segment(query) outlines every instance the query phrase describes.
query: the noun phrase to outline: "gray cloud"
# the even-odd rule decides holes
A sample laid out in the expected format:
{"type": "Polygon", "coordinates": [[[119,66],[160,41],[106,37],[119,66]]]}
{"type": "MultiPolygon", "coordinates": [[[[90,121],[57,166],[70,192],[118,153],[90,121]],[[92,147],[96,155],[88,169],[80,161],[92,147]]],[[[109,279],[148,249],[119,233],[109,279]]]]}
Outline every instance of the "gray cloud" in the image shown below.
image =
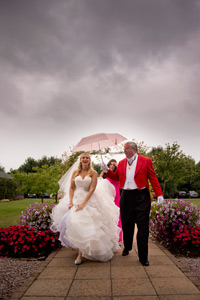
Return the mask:
{"type": "Polygon", "coordinates": [[[58,73],[67,75],[72,78],[88,71],[98,72],[102,70],[110,70],[116,63],[115,54],[118,54],[127,65],[140,66],[147,60],[161,60],[167,57],[178,47],[184,47],[188,40],[198,34],[200,22],[198,1],[162,1],[158,0],[144,1],[89,1],[42,1],[1,1],[1,11],[0,32],[3,43],[0,56],[9,64],[23,70],[34,72],[48,72],[53,75],[58,73]]]}
{"type": "Polygon", "coordinates": [[[200,160],[198,152],[199,118],[199,89],[200,17],[200,1],[196,0],[108,0],[97,1],[89,0],[70,1],[32,0],[0,0],[0,33],[1,37],[0,54],[1,69],[0,74],[0,133],[3,146],[1,150],[0,163],[8,168],[18,166],[30,155],[39,157],[43,154],[52,155],[59,155],[83,136],[102,131],[113,132],[117,131],[131,138],[135,137],[153,146],[176,140],[180,143],[186,153],[194,156],[196,160],[200,160]],[[17,152],[15,161],[11,159],[7,148],[11,149],[13,144],[23,149],[17,152]],[[192,150],[188,144],[188,140],[193,145],[192,150]]]}

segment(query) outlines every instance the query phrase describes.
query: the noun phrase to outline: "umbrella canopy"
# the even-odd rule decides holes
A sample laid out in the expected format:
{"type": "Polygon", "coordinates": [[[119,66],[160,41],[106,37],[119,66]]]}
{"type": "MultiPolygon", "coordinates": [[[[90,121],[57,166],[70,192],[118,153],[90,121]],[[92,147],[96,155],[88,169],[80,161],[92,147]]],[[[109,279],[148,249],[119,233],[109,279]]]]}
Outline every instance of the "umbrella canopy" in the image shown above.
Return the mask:
{"type": "Polygon", "coordinates": [[[85,151],[100,150],[108,147],[115,146],[121,142],[125,140],[127,140],[127,138],[117,133],[100,133],[92,135],[82,138],[73,149],[73,152],[85,151]]]}

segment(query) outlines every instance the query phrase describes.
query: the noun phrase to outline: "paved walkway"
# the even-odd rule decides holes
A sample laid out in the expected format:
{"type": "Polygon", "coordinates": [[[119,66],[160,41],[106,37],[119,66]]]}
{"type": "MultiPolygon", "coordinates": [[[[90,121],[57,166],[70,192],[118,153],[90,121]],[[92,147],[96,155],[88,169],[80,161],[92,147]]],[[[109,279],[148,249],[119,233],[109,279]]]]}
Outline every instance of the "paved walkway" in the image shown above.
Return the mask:
{"type": "Polygon", "coordinates": [[[195,300],[200,299],[200,283],[195,278],[190,276],[179,262],[166,249],[150,239],[149,244],[149,259],[150,265],[147,267],[143,267],[138,260],[136,249],[133,249],[128,256],[122,257],[120,252],[116,253],[112,260],[104,263],[85,260],[80,266],[73,265],[76,257],[76,251],[69,249],[63,248],[58,252],[53,252],[42,264],[42,266],[34,276],[28,279],[22,287],[13,295],[11,299],[32,300],[110,300],[158,300],[195,300]]]}

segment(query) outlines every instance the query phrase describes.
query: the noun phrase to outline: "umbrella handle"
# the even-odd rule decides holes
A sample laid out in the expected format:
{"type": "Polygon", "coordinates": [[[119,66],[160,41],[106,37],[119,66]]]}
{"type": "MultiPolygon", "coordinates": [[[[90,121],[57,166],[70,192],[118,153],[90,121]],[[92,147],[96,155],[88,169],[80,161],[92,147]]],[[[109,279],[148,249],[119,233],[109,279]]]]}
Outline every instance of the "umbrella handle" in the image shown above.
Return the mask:
{"type": "Polygon", "coordinates": [[[102,164],[103,162],[103,160],[102,153],[100,153],[102,164]]]}
{"type": "MultiPolygon", "coordinates": [[[[103,164],[103,159],[101,151],[100,151],[100,154],[102,162],[103,164]]],[[[100,150],[101,150],[100,148],[100,144],[98,140],[99,151],[100,150]]]]}

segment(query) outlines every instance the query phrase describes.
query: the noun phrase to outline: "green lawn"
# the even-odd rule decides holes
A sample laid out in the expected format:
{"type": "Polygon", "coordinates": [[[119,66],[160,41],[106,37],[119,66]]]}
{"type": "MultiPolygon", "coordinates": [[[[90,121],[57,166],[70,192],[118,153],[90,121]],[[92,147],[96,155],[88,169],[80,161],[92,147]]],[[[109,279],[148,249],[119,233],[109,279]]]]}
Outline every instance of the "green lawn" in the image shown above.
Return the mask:
{"type": "MultiPolygon", "coordinates": [[[[30,204],[34,202],[41,202],[41,199],[24,199],[22,200],[13,201],[7,202],[1,202],[0,200],[0,227],[7,227],[13,225],[18,225],[19,221],[19,215],[20,217],[22,211],[28,207],[29,205],[30,204]]],[[[200,211],[200,200],[191,200],[185,199],[184,201],[192,202],[193,204],[197,205],[197,206],[200,211]]],[[[47,200],[56,202],[55,201],[54,199],[49,199],[47,200]]],[[[44,199],[44,201],[46,200],[48,199],[44,199]]]]}
{"type": "MultiPolygon", "coordinates": [[[[31,203],[36,202],[41,202],[41,199],[22,199],[24,200],[19,200],[7,202],[1,202],[0,200],[0,227],[4,227],[3,228],[13,225],[18,225],[19,221],[19,216],[20,216],[22,211],[28,207],[31,203]]],[[[45,202],[47,200],[56,202],[55,201],[54,199],[44,199],[45,202]]]]}
{"type": "Polygon", "coordinates": [[[197,207],[200,211],[200,200],[194,200],[184,199],[185,202],[191,202],[195,205],[197,205],[197,207]]]}

